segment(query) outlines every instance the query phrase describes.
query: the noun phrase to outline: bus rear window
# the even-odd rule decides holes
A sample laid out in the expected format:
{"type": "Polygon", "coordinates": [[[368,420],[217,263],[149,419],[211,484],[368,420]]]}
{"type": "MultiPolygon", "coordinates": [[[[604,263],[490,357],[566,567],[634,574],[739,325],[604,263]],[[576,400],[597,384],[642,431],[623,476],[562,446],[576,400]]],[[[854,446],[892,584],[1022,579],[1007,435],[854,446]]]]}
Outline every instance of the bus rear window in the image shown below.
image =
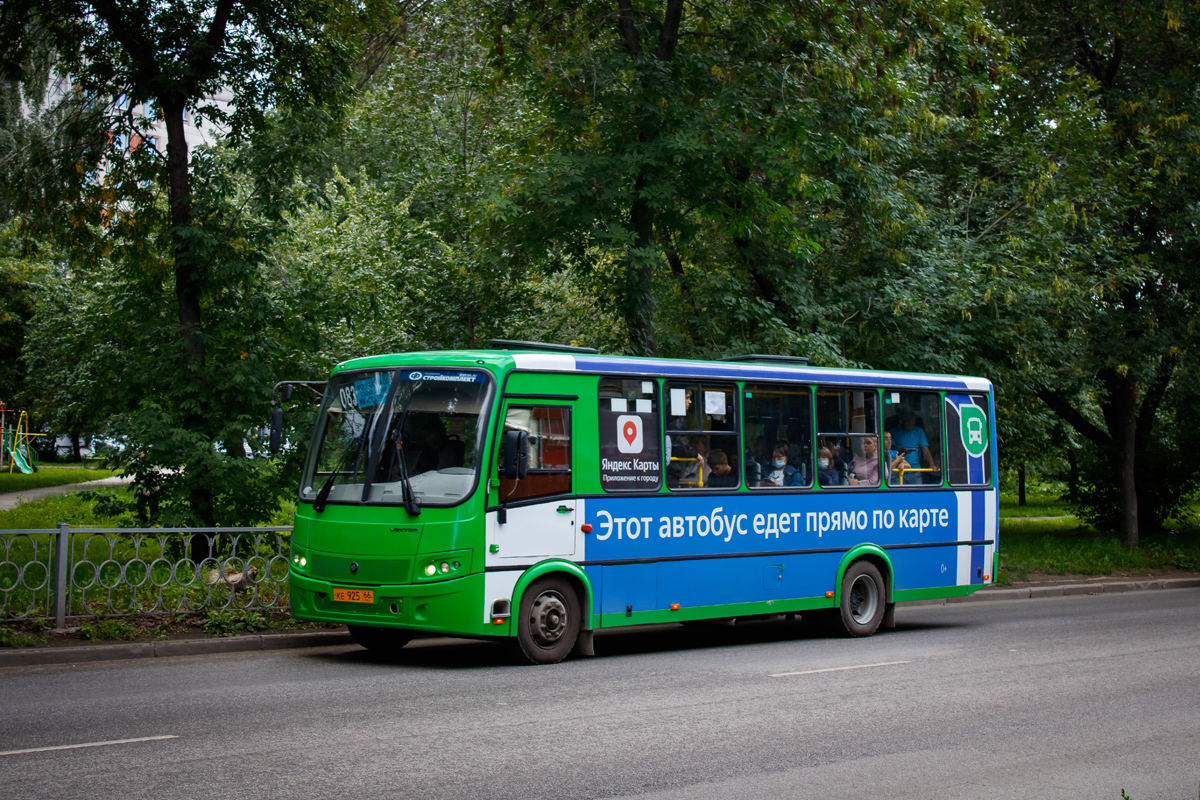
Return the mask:
{"type": "Polygon", "coordinates": [[[950,484],[956,486],[991,485],[990,429],[987,396],[947,394],[945,399],[947,431],[946,445],[947,475],[950,484]]]}

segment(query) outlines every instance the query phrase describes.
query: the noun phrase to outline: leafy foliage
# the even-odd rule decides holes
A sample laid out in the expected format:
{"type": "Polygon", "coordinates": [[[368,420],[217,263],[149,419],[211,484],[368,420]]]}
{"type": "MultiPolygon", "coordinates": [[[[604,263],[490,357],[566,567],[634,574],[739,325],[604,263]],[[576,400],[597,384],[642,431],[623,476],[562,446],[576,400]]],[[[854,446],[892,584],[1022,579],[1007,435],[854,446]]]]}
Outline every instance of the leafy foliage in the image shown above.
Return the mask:
{"type": "Polygon", "coordinates": [[[1200,444],[1186,415],[1200,397],[1196,334],[1198,47],[1196,7],[1168,0],[1152,15],[1089,0],[1047,6],[1026,0],[907,0],[901,3],[632,1],[346,4],[136,4],[112,17],[70,0],[39,5],[6,3],[0,25],[17,44],[3,61],[11,81],[0,94],[0,149],[23,155],[0,163],[14,179],[0,190],[0,282],[0,322],[25,341],[13,380],[36,374],[41,388],[28,394],[42,417],[71,432],[107,429],[126,446],[116,458],[158,502],[163,523],[247,523],[273,518],[295,482],[311,415],[294,401],[284,458],[266,459],[256,438],[275,379],[319,376],[340,360],[365,353],[479,346],[490,337],[548,339],[626,352],[703,358],[757,351],[806,355],[819,364],[986,374],[996,382],[1003,466],[1033,462],[1044,475],[1065,470],[1081,515],[1135,543],[1139,532],[1181,517],[1200,480],[1200,444]],[[225,145],[197,152],[111,146],[108,133],[141,131],[128,107],[150,97],[165,121],[186,106],[229,127],[225,145]],[[53,62],[82,76],[59,105],[15,103],[45,85],[53,62]],[[238,101],[226,111],[200,98],[226,86],[238,101]],[[128,45],[139,30],[153,59],[128,45]]]}
{"type": "Polygon", "coordinates": [[[207,612],[204,616],[203,626],[206,633],[210,636],[227,636],[239,633],[253,633],[269,627],[269,621],[259,612],[241,609],[237,610],[218,609],[207,612]]]}

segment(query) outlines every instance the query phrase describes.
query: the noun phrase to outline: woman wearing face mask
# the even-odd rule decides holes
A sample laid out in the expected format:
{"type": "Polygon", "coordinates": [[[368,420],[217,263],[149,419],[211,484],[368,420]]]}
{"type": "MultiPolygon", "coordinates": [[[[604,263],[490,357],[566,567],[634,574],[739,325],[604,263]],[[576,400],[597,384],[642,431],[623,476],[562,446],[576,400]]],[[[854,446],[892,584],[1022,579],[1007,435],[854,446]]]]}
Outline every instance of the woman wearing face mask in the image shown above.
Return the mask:
{"type": "Polygon", "coordinates": [[[834,465],[833,455],[829,448],[823,447],[818,450],[818,479],[821,486],[836,486],[840,485],[841,481],[839,472],[834,465]]]}
{"type": "Polygon", "coordinates": [[[759,486],[768,487],[801,486],[801,476],[799,470],[794,466],[789,464],[787,460],[790,449],[788,443],[780,441],[772,449],[772,460],[768,463],[763,480],[759,486]]]}

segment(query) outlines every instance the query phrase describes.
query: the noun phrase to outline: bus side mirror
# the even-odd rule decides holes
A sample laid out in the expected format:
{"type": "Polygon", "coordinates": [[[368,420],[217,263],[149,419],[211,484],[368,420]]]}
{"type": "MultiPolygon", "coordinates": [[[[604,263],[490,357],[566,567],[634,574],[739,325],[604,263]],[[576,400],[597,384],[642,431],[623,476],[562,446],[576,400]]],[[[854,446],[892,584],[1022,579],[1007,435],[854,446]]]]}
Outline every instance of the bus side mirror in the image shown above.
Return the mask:
{"type": "Polygon", "coordinates": [[[285,384],[282,390],[282,401],[288,401],[291,399],[293,391],[293,387],[291,383],[285,384]]]}
{"type": "Polygon", "coordinates": [[[277,454],[280,450],[283,412],[281,408],[275,408],[271,414],[271,419],[269,445],[269,449],[272,454],[277,454]]]}
{"type": "Polygon", "coordinates": [[[504,458],[503,465],[504,477],[510,480],[526,478],[528,456],[529,434],[525,431],[510,430],[505,432],[504,445],[504,458]]]}

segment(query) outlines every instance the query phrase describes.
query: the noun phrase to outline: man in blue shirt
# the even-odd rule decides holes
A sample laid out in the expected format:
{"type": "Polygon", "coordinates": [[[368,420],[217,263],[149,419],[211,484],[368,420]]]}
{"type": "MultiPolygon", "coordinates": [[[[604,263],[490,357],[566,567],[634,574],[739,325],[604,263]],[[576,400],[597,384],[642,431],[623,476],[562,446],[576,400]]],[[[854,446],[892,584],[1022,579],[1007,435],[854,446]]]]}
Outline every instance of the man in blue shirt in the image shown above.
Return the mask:
{"type": "MultiPolygon", "coordinates": [[[[916,426],[916,413],[908,407],[901,407],[898,413],[900,422],[900,426],[890,430],[893,446],[899,450],[908,450],[903,455],[910,469],[921,469],[921,456],[923,455],[926,463],[932,466],[933,461],[928,442],[924,429],[916,426]]],[[[921,480],[904,479],[905,484],[921,484],[921,480]]],[[[914,477],[923,475],[923,473],[917,473],[914,477]]]]}

